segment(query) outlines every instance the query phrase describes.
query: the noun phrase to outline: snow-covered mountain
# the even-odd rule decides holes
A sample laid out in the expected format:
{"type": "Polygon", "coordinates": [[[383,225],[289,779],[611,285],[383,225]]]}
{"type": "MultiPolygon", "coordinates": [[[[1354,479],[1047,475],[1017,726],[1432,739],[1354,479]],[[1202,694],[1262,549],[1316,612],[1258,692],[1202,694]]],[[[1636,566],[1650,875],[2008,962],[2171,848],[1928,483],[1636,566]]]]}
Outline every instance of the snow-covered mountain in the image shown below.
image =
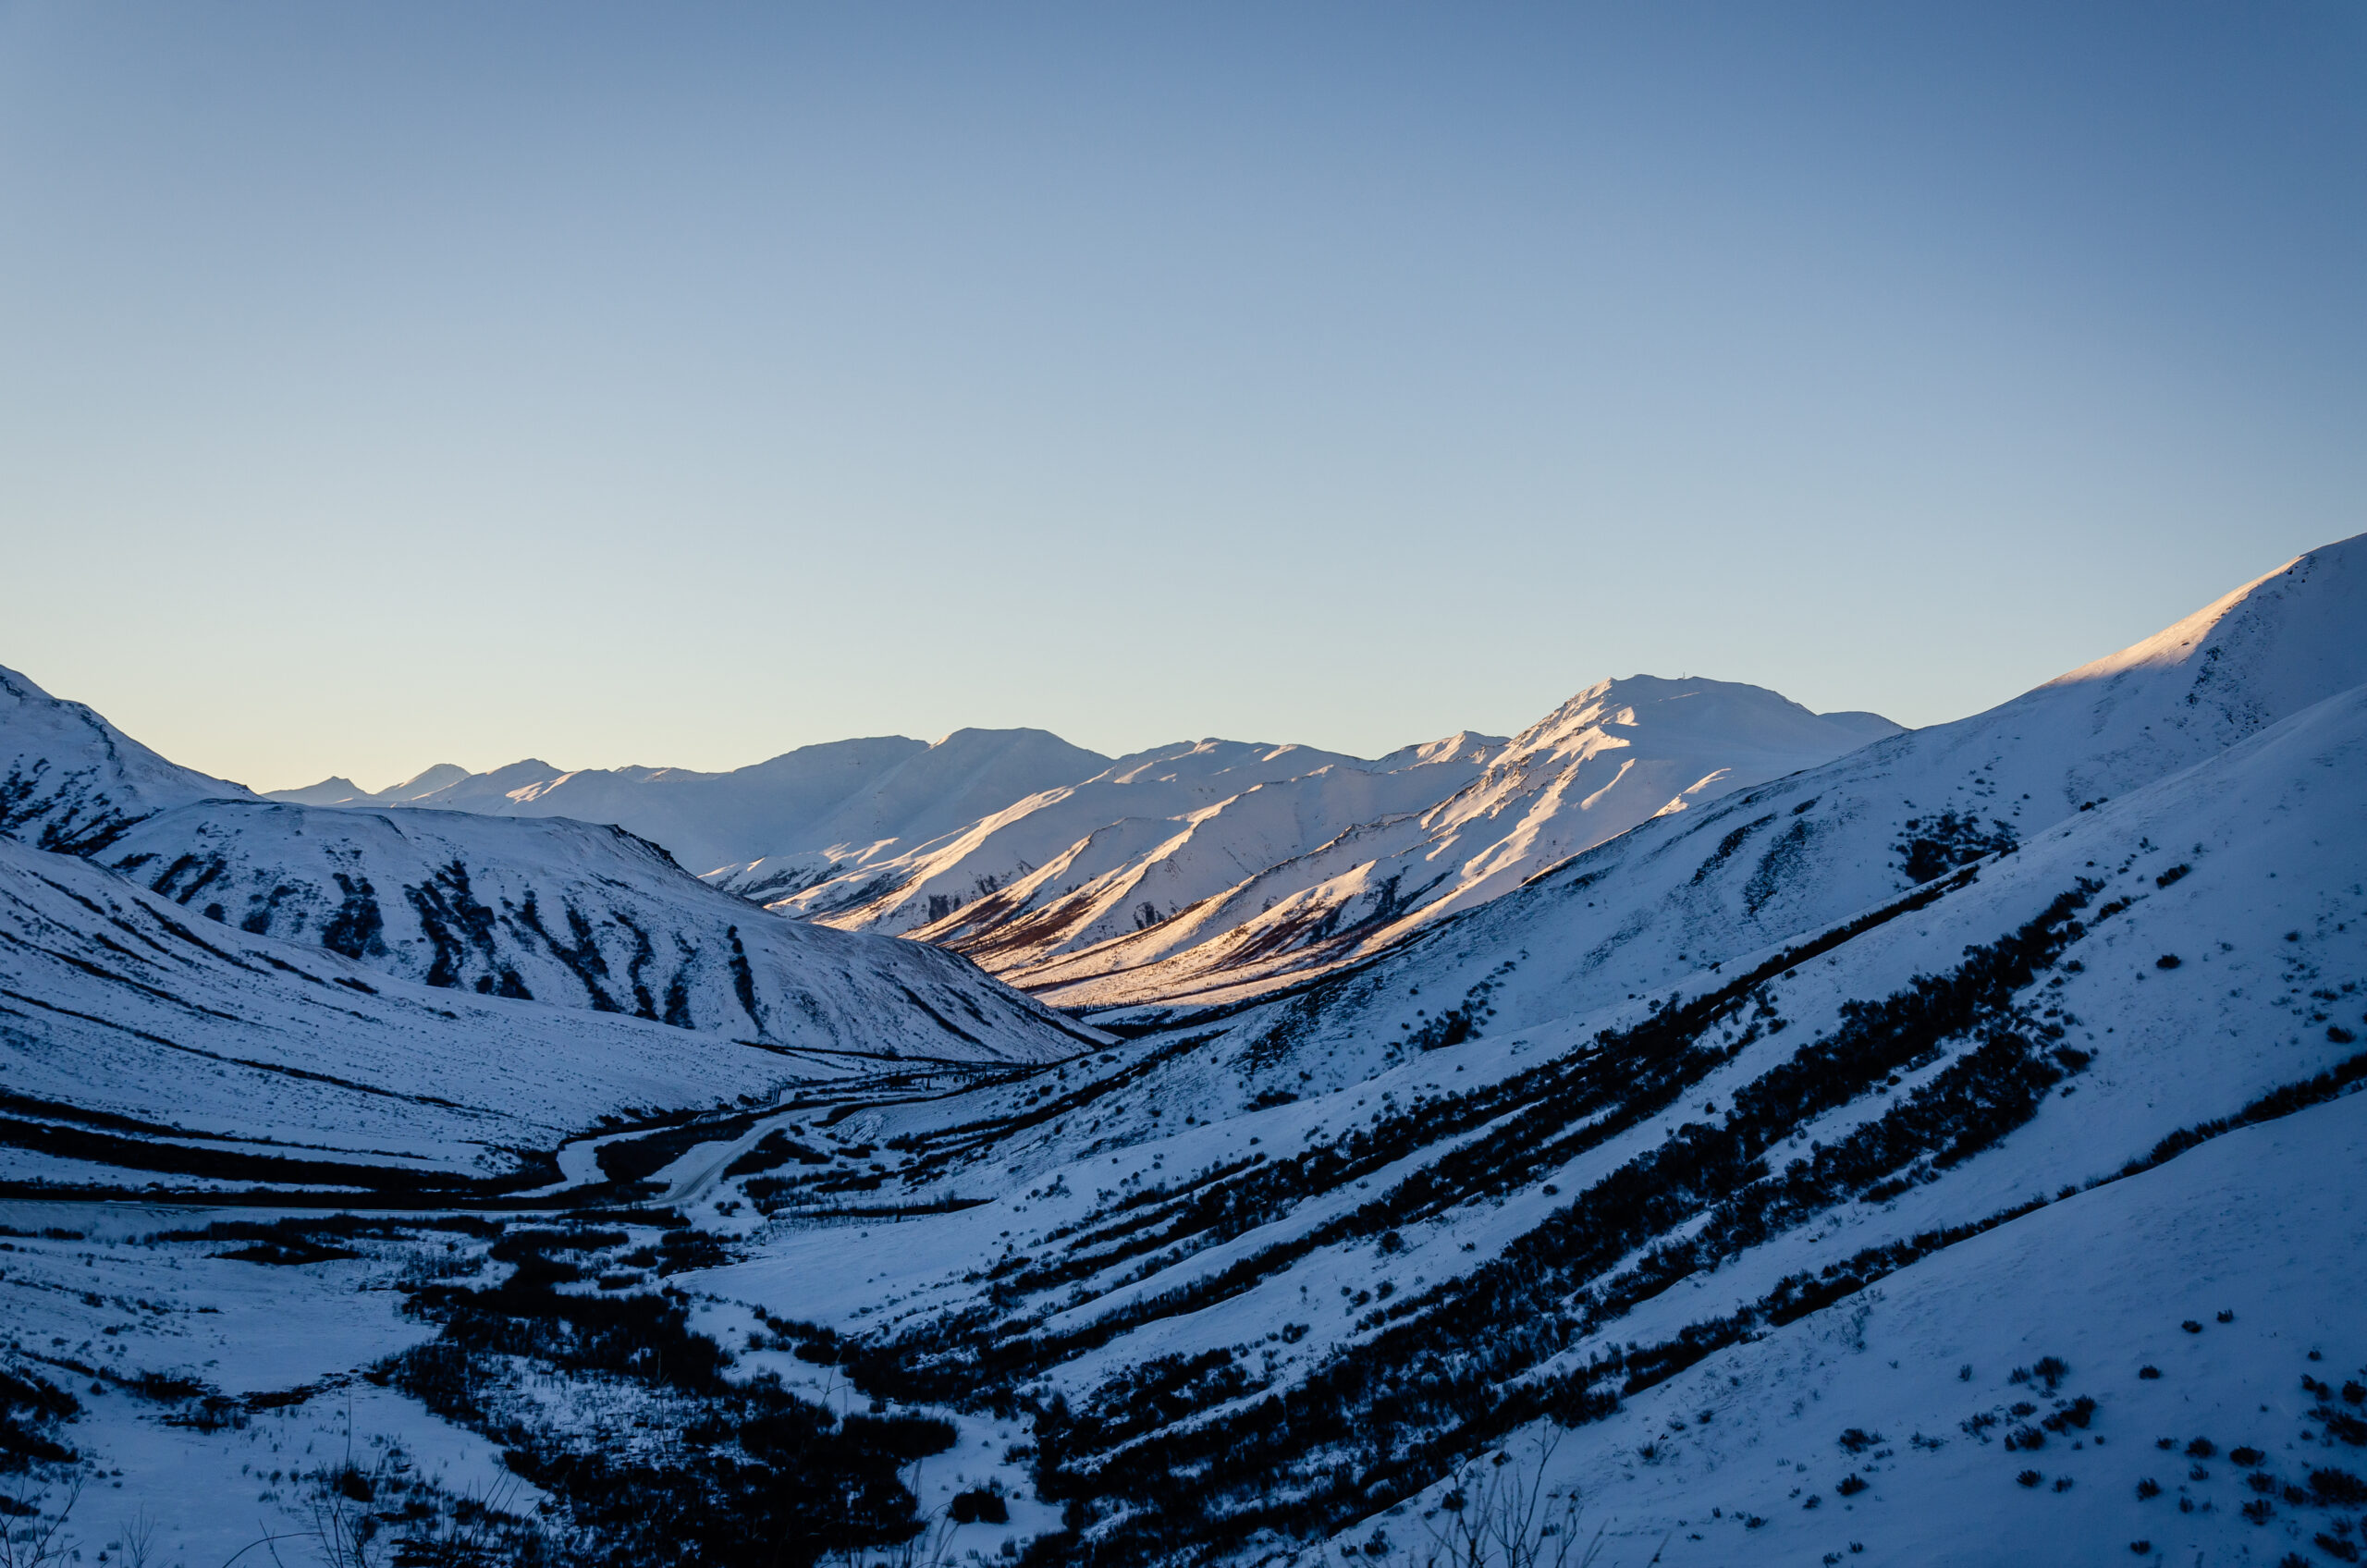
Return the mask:
{"type": "MultiPolygon", "coordinates": [[[[1874,714],[1815,714],[1764,688],[1703,680],[1667,680],[1641,676],[1596,683],[1507,743],[1445,742],[1470,775],[1458,788],[1387,811],[1307,811],[1292,790],[1238,799],[1199,815],[1118,868],[1063,891],[1074,876],[1049,871],[915,934],[962,949],[1007,978],[1063,1005],[1088,1007],[1189,995],[1237,974],[1262,979],[1353,962],[1444,916],[1498,897],[1544,867],[1658,816],[1693,811],[1745,787],[1821,764],[1900,729],[1874,714]],[[1272,832],[1276,819],[1306,830],[1272,832]]],[[[1405,770],[1409,782],[1441,777],[1418,767],[1405,770]]]]}
{"type": "Polygon", "coordinates": [[[684,866],[697,873],[783,852],[838,850],[842,855],[932,839],[1023,796],[1094,774],[1111,760],[1037,729],[964,729],[931,744],[897,736],[811,745],[726,774],[662,767],[567,771],[533,758],[480,775],[443,764],[378,794],[362,794],[340,778],[268,797],[305,804],[422,807],[508,816],[563,817],[619,826],[663,846],[684,866]]]}
{"type": "MultiPolygon", "coordinates": [[[[1204,740],[1134,753],[1084,781],[1039,792],[899,855],[779,856],[721,870],[708,879],[776,910],[841,927],[906,935],[927,927],[929,939],[959,946],[959,937],[1008,927],[1059,900],[1078,898],[1099,906],[1150,893],[1142,871],[1202,822],[1231,812],[1224,827],[1201,836],[1219,857],[1219,887],[1356,823],[1420,808],[1463,787],[1502,741],[1463,734],[1368,761],[1306,747],[1204,740]]],[[[1136,924],[1148,917],[1137,904],[1120,918],[1136,924]]],[[[1181,868],[1171,863],[1162,873],[1171,880],[1181,868]]]]}
{"type": "Polygon", "coordinates": [[[112,870],[201,915],[258,934],[318,944],[379,972],[428,985],[619,1013],[764,1042],[895,1057],[1040,1060],[1090,1047],[1095,1038],[944,950],[841,933],[773,917],[686,876],[661,850],[620,829],[563,819],[500,819],[457,812],[341,810],[273,802],[207,802],[157,815],[125,832],[98,858],[112,870]]]}
{"type": "Polygon", "coordinates": [[[58,702],[20,678],[1,672],[0,747],[15,756],[5,836],[34,846],[75,850],[197,917],[248,933],[321,946],[373,971],[429,986],[626,1015],[785,1047],[922,1059],[1042,1061],[1089,1048],[1099,1038],[991,979],[951,952],[802,925],[768,915],[686,875],[661,850],[619,829],[563,819],[508,820],[456,812],[344,810],[267,801],[166,763],[79,704],[58,702]]]}
{"type": "Polygon", "coordinates": [[[47,850],[77,854],[101,851],[132,826],[156,811],[206,798],[254,799],[245,788],[174,765],[120,731],[85,704],[55,699],[20,673],[0,667],[0,834],[47,850]]]}

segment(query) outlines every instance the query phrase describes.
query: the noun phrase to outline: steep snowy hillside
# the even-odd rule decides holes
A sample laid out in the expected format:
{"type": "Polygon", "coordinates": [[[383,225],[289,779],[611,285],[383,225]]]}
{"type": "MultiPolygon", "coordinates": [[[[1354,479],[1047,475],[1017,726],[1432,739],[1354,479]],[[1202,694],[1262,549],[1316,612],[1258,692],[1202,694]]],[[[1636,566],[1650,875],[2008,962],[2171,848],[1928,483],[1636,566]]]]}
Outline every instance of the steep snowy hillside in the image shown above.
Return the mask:
{"type": "Polygon", "coordinates": [[[796,1079],[841,1075],[856,1063],[807,1058],[637,1021],[431,989],[386,976],[339,955],[208,923],[76,859],[0,839],[0,1181],[18,1194],[43,1187],[169,1190],[321,1189],[423,1203],[547,1184],[560,1175],[549,1155],[563,1138],[613,1117],[766,1099],[796,1079]]]}
{"type": "MultiPolygon", "coordinates": [[[[2306,1545],[2351,1506],[2367,1425],[2321,1384],[2367,1362],[2367,1333],[2337,1305],[2364,1283],[2354,1220],[2321,1178],[2299,1194],[2244,1174],[2248,1148],[2290,1182],[2357,1134],[2367,1057],[2367,845],[2357,786],[2367,767],[2367,686],[2320,702],[2220,753],[1779,946],[1735,954],[1720,972],[1509,1025],[1455,983],[1503,900],[1357,978],[1450,1011],[1392,1042],[1325,1040],[1319,1013],[1288,1026],[1143,1040],[1097,1059],[1091,1076],[872,1112],[850,1125],[898,1150],[905,1201],[988,1201],[900,1227],[896,1245],[847,1256],[842,1231],[785,1227],[746,1261],[693,1283],[753,1305],[872,1394],[979,1411],[1031,1409],[1035,1495],[1070,1510],[1053,1558],[1107,1562],[1252,1559],[1332,1540],[1366,1556],[1412,1549],[1489,1481],[1499,1451],[1536,1467],[1526,1432],[1575,1429],[1540,1473],[1618,1498],[1619,1562],[1806,1562],[1873,1541],[1897,1561],[1982,1560],[1954,1519],[2002,1517],[2002,1539],[2222,1559],[2306,1545]],[[2092,1298],[2072,1289],[2103,1235],[2134,1248],[2092,1298]],[[2224,1471],[2152,1443],[2273,1447],[2224,1471]],[[2217,1217],[2244,1193],[2275,1211],[2235,1227],[2217,1217]]],[[[821,1212],[798,1176],[747,1181],[748,1198],[783,1216],[821,1212]]],[[[1538,967],[1517,949],[1495,961],[1491,986],[1512,991],[1538,967]]]]}
{"type": "Polygon", "coordinates": [[[727,774],[659,767],[569,771],[534,759],[473,776],[445,764],[375,796],[337,790],[339,779],[269,796],[300,804],[404,805],[513,816],[560,817],[620,826],[664,847],[694,873],[743,863],[767,854],[803,851],[866,851],[887,843],[907,845],[936,837],[1024,796],[1095,773],[1110,761],[1043,731],[963,729],[931,745],[896,736],[811,745],[727,774]]]}
{"type": "MultiPolygon", "coordinates": [[[[1516,950],[1532,954],[1518,983],[1490,982],[1490,999],[1508,1026],[1575,1006],[1597,1006],[1846,916],[2208,756],[2301,707],[2367,679],[2367,535],[2314,551],[2235,591],[2159,634],[1978,716],[1881,741],[1825,766],[1650,822],[1532,877],[1528,884],[1442,931],[1413,935],[1468,956],[1454,967],[1448,1008],[1516,950]]],[[[1019,975],[1039,996],[1130,1027],[1181,1018],[1193,1007],[1237,1006],[1298,984],[1341,960],[1339,947],[1293,945],[1296,908],[1289,900],[1168,962],[1067,984],[1036,973],[1019,975]]],[[[1382,986],[1323,1000],[1324,1038],[1343,1041],[1423,1023],[1382,986]]],[[[1387,883],[1361,889],[1326,920],[1386,929],[1403,892],[1387,883]]]]}
{"type": "Polygon", "coordinates": [[[87,853],[102,850],[133,824],[161,809],[204,798],[253,799],[244,788],[176,766],[125,735],[86,705],[55,699],[23,675],[0,667],[0,835],[65,852],[87,853]]]}
{"type": "Polygon", "coordinates": [[[318,944],[374,970],[425,985],[624,1014],[779,1045],[949,1060],[1045,1060],[1089,1047],[1096,1039],[946,951],[827,930],[773,917],[686,876],[660,850],[619,829],[563,819],[506,820],[457,812],[341,810],[273,802],[205,802],[158,815],[124,832],[99,859],[109,868],[200,916],[252,933],[318,944]]]}
{"type": "Polygon", "coordinates": [[[1369,762],[1306,748],[1202,740],[1128,756],[1083,782],[1030,796],[940,839],[893,857],[854,856],[826,864],[790,856],[728,869],[710,879],[778,910],[846,928],[904,935],[988,954],[1011,946],[1059,941],[1042,930],[1044,909],[1063,905],[1054,923],[1065,929],[1093,921],[1096,910],[1125,929],[1172,912],[1181,888],[1200,883],[1218,889],[1355,823],[1418,809],[1453,792],[1475,776],[1500,740],[1460,735],[1369,762]],[[1016,925],[1036,935],[1009,937],[1016,925]]]}
{"type": "Polygon", "coordinates": [[[1392,817],[1376,814],[1306,834],[1286,855],[1223,854],[1230,824],[1220,816],[1193,828],[1219,852],[1192,856],[1188,843],[1163,844],[1139,863],[1033,913],[1033,918],[982,928],[947,922],[918,934],[963,949],[1007,978],[1070,1007],[1190,995],[1239,973],[1252,978],[1354,962],[1446,915],[1501,896],[1543,867],[1656,817],[1692,811],[1743,788],[1825,763],[1900,729],[1874,714],[1817,715],[1763,688],[1702,680],[1665,680],[1643,676],[1592,686],[1490,754],[1478,778],[1435,804],[1392,817]]]}

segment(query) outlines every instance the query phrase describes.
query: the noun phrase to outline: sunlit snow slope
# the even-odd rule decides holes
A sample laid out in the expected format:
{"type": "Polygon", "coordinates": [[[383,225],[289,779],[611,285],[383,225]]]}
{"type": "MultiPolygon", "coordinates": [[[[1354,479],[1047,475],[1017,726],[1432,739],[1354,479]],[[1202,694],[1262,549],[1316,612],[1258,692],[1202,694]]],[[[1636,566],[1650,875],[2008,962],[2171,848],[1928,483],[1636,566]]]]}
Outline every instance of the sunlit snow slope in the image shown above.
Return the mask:
{"type": "Polygon", "coordinates": [[[1422,809],[1469,783],[1502,741],[1460,734],[1370,762],[1306,748],[1207,740],[1131,756],[1081,783],[1038,793],[893,859],[864,859],[828,868],[828,880],[803,887],[806,872],[793,862],[761,862],[717,876],[719,883],[774,908],[844,928],[907,934],[970,950],[990,963],[1009,955],[1056,952],[1168,918],[1179,908],[1359,823],[1422,809]]]}
{"type": "Polygon", "coordinates": [[[1244,800],[1191,825],[1191,839],[1159,847],[1128,876],[1168,898],[1137,905],[1130,925],[1122,917],[1134,886],[1106,878],[1027,920],[980,932],[955,920],[917,933],[961,948],[1012,980],[1063,1006],[1086,1008],[1191,996],[1217,985],[1266,983],[1356,961],[1456,912],[1499,897],[1555,861],[1613,838],[1651,818],[1691,812],[1745,787],[1827,762],[1899,729],[1873,714],[1817,715],[1763,688],[1702,680],[1669,680],[1641,676],[1597,683],[1513,740],[1472,757],[1485,765],[1467,784],[1424,808],[1323,825],[1286,855],[1222,857],[1220,848],[1260,816],[1260,802],[1244,800]],[[1191,839],[1213,840],[1195,858],[1191,839]]]}

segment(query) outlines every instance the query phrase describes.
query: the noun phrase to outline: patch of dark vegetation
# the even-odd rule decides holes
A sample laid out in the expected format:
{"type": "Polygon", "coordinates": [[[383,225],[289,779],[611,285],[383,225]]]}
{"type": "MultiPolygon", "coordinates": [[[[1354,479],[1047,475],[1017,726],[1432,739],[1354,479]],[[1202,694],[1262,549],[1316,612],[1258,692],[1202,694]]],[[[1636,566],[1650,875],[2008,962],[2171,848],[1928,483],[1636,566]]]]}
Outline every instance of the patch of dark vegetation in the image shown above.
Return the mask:
{"type": "Polygon", "coordinates": [[[1696,871],[1689,883],[1697,886],[1707,880],[1737,851],[1753,832],[1775,821],[1776,815],[1770,813],[1728,832],[1696,871]]]}
{"type": "Polygon", "coordinates": [[[306,889],[296,885],[281,884],[274,887],[267,894],[250,895],[248,911],[239,923],[241,930],[253,935],[269,935],[282,903],[288,899],[300,897],[306,889]]]}
{"type": "Polygon", "coordinates": [[[1762,856],[1743,891],[1746,913],[1755,915],[1778,895],[1788,878],[1806,862],[1808,851],[1819,830],[1818,823],[1802,815],[1816,802],[1812,799],[1793,808],[1794,820],[1762,856]]]}
{"type": "Polygon", "coordinates": [[[1993,854],[2013,851],[2019,842],[2011,826],[1993,819],[1984,830],[1976,816],[1946,810],[1934,816],[1909,818],[1902,825],[1907,837],[1892,848],[1901,858],[1901,868],[1912,882],[1919,884],[1934,881],[1954,870],[1993,854]]]}
{"type": "Polygon", "coordinates": [[[297,1266],[359,1257],[360,1254],[346,1248],[300,1239],[287,1242],[261,1242],[215,1255],[219,1258],[276,1266],[297,1266]]]}
{"type": "Polygon", "coordinates": [[[442,988],[460,988],[472,968],[481,969],[472,985],[478,992],[531,1000],[530,994],[512,968],[499,960],[497,913],[473,897],[467,864],[457,858],[431,875],[423,884],[405,887],[404,893],[434,950],[426,984],[442,988]]]}
{"type": "Polygon", "coordinates": [[[601,1171],[615,1182],[640,1182],[701,1144],[729,1141],[745,1134],[755,1122],[753,1114],[741,1115],[685,1123],[635,1138],[611,1140],[601,1144],[595,1158],[601,1171]]]}
{"type": "Polygon", "coordinates": [[[421,1199],[452,1197],[533,1184],[527,1181],[488,1183],[472,1177],[148,1139],[0,1116],[0,1144],[123,1170],[231,1181],[337,1186],[409,1194],[421,1199]]]}
{"type": "Polygon", "coordinates": [[[510,1469],[558,1498],[577,1538],[570,1562],[590,1568],[802,1568],[828,1558],[889,1551],[914,1538],[923,1523],[902,1469],[951,1445],[955,1429],[943,1420],[881,1412],[844,1416],[785,1392],[776,1378],[739,1384],[723,1378],[724,1352],[691,1328],[684,1300],[670,1293],[588,1292],[574,1289],[631,1238],[621,1231],[548,1229],[505,1234],[493,1252],[514,1266],[508,1280],[488,1288],[432,1284],[411,1294],[408,1310],[440,1326],[439,1338],[386,1362],[376,1374],[442,1414],[503,1444],[510,1469]],[[600,1381],[636,1389],[667,1412],[666,1434],[626,1450],[531,1420],[536,1402],[504,1398],[501,1368],[517,1366],[520,1357],[540,1380],[600,1381]]]}
{"type": "Polygon", "coordinates": [[[529,889],[515,913],[514,925],[536,937],[579,980],[595,1011],[616,1012],[623,1011],[600,983],[609,977],[608,967],[589,920],[571,903],[565,904],[564,916],[571,940],[564,942],[554,937],[542,922],[536,894],[529,889]]]}
{"type": "Polygon", "coordinates": [[[796,1141],[779,1128],[767,1133],[755,1145],[734,1159],[723,1171],[727,1178],[757,1174],[779,1169],[792,1162],[805,1166],[828,1166],[832,1163],[830,1156],[796,1141]]]}
{"type": "Polygon", "coordinates": [[[758,1005],[751,965],[738,928],[735,925],[728,927],[726,935],[730,948],[729,965],[732,976],[735,997],[760,1036],[765,1033],[765,1023],[758,1005]]]}
{"type": "Polygon", "coordinates": [[[71,1464],[78,1455],[54,1435],[55,1427],[79,1415],[81,1407],[74,1394],[23,1365],[0,1365],[0,1474],[22,1473],[34,1464],[71,1464]]]}
{"type": "Polygon", "coordinates": [[[659,1021],[654,997],[643,972],[655,961],[655,949],[647,931],[620,912],[612,912],[610,919],[633,938],[633,949],[628,959],[628,983],[633,994],[635,1016],[653,1021],[659,1021]]]}
{"type": "Polygon", "coordinates": [[[322,925],[318,944],[353,960],[383,956],[388,952],[383,937],[384,920],[371,882],[342,871],[332,875],[344,897],[340,905],[322,925]]]}
{"type": "MultiPolygon", "coordinates": [[[[90,857],[104,851],[145,818],[145,814],[129,814],[117,807],[104,792],[97,766],[52,775],[50,760],[42,757],[29,769],[16,764],[0,782],[0,834],[23,839],[27,829],[39,823],[38,835],[31,841],[43,851],[90,857]]],[[[0,674],[0,688],[25,700],[31,699],[0,674]]]]}

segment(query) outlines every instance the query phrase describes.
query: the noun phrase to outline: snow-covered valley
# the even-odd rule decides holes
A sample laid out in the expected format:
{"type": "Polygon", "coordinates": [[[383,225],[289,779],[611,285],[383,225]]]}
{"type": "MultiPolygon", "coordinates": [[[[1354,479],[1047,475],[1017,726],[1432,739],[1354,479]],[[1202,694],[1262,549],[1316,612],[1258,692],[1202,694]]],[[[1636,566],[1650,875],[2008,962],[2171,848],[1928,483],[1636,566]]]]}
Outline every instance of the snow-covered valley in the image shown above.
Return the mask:
{"type": "Polygon", "coordinates": [[[2164,631],[1979,716],[1914,732],[1719,681],[1607,680],[1510,741],[1464,733],[1375,760],[1210,741],[1110,760],[1029,730],[810,749],[732,776],[425,776],[400,800],[329,788],[271,799],[180,768],[12,674],[0,731],[0,1441],[22,1531],[140,1561],[211,1564],[262,1547],[388,1563],[896,1562],[1503,1563],[2355,1562],[2367,1539],[2367,538],[2306,555],[2164,631]]]}

